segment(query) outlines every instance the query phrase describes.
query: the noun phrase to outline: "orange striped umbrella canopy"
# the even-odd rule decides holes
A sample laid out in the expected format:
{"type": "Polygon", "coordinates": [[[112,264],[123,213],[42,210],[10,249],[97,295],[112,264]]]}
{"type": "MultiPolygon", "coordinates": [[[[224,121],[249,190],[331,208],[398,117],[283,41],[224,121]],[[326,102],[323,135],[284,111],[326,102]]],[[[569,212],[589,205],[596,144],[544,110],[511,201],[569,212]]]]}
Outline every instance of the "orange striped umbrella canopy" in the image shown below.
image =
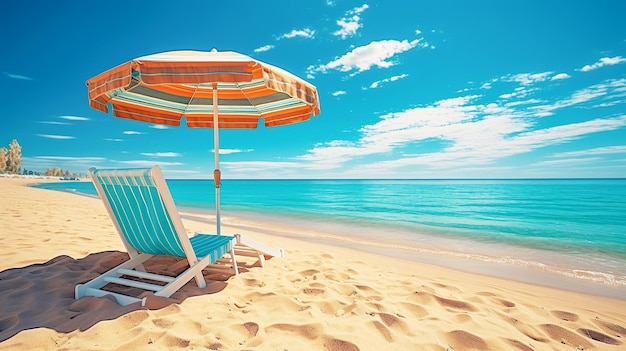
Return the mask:
{"type": "Polygon", "coordinates": [[[218,52],[214,50],[210,52],[190,51],[176,51],[160,53],[137,58],[97,75],[87,81],[89,102],[92,108],[108,113],[112,107],[113,116],[157,124],[180,126],[183,116],[189,128],[214,128],[215,150],[216,218],[217,233],[220,234],[220,205],[219,194],[220,181],[218,128],[256,128],[261,118],[266,127],[290,124],[307,120],[320,113],[320,104],[316,87],[292,74],[282,69],[235,52],[218,52]]]}
{"type": "Polygon", "coordinates": [[[97,75],[87,81],[89,99],[91,107],[108,113],[111,105],[114,116],[157,124],[178,126],[184,116],[188,127],[214,128],[214,112],[219,111],[219,128],[256,128],[262,118],[266,127],[289,124],[307,120],[320,113],[319,98],[315,86],[282,69],[235,52],[214,52],[178,51],[160,53],[137,58],[97,75]],[[217,98],[212,94],[217,90],[217,98]]]}

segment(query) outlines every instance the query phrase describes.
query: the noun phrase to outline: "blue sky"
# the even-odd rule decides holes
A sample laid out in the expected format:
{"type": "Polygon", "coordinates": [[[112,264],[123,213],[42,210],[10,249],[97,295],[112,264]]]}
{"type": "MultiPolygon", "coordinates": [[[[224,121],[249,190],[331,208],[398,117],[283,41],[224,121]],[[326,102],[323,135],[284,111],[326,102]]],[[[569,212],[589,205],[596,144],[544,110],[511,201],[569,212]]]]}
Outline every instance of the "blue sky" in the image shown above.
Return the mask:
{"type": "Polygon", "coordinates": [[[0,145],[7,145],[15,137],[22,147],[24,168],[41,172],[52,166],[83,173],[90,167],[140,167],[160,164],[168,178],[211,178],[213,166],[213,134],[211,129],[163,128],[140,122],[119,119],[89,108],[85,80],[136,57],[171,50],[236,51],[280,67],[310,81],[318,88],[322,113],[308,121],[294,125],[250,130],[221,130],[220,135],[220,159],[223,178],[514,178],[537,177],[626,177],[626,1],[315,1],[134,1],[125,5],[87,1],[0,1],[0,27],[2,50],[0,57],[0,145]]]}

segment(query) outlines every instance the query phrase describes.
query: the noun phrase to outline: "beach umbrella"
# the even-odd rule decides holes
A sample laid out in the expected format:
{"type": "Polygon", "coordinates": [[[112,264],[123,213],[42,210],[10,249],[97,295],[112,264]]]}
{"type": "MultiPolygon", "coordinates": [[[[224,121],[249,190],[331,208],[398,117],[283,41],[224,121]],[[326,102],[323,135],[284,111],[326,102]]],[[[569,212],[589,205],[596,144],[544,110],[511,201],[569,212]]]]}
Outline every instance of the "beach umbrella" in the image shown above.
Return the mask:
{"type": "Polygon", "coordinates": [[[221,232],[220,211],[219,128],[256,128],[261,120],[266,127],[270,127],[295,123],[307,120],[320,113],[320,105],[316,87],[311,84],[284,70],[236,52],[219,52],[214,49],[210,52],[192,51],[173,51],[144,56],[129,61],[87,80],[89,102],[91,107],[107,113],[112,109],[114,116],[122,118],[172,126],[179,126],[183,117],[189,128],[214,128],[216,218],[217,235],[221,232]]]}

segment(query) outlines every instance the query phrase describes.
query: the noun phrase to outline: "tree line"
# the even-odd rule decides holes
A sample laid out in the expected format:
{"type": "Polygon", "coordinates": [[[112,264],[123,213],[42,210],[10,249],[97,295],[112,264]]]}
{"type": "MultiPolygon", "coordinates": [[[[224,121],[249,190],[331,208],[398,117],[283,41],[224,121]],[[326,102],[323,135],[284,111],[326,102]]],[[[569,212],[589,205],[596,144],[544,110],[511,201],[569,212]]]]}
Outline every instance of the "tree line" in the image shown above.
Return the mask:
{"type": "Polygon", "coordinates": [[[55,167],[48,168],[44,174],[34,171],[21,168],[22,156],[22,149],[17,140],[13,139],[8,145],[8,149],[4,147],[0,148],[0,173],[12,174],[33,175],[42,176],[40,175],[49,176],[72,178],[86,177],[86,174],[77,173],[73,173],[68,170],[62,170],[61,168],[55,167]]]}

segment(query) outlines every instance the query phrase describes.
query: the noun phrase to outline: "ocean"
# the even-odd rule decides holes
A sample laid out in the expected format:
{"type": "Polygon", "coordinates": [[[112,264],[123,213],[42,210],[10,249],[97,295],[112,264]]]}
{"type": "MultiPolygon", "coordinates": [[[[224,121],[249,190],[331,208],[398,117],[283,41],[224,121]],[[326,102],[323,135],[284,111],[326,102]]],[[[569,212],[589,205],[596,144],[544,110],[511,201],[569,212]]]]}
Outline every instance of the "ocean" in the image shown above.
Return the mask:
{"type": "MultiPolygon", "coordinates": [[[[326,233],[323,239],[349,246],[353,242],[363,249],[416,260],[426,257],[453,257],[535,269],[623,289],[626,299],[626,179],[427,180],[222,180],[221,211],[225,225],[229,216],[271,221],[326,233]]],[[[212,213],[215,207],[213,180],[167,180],[178,209],[185,212],[212,213]]],[[[36,185],[43,188],[97,196],[91,182],[56,182],[36,185]]]]}

